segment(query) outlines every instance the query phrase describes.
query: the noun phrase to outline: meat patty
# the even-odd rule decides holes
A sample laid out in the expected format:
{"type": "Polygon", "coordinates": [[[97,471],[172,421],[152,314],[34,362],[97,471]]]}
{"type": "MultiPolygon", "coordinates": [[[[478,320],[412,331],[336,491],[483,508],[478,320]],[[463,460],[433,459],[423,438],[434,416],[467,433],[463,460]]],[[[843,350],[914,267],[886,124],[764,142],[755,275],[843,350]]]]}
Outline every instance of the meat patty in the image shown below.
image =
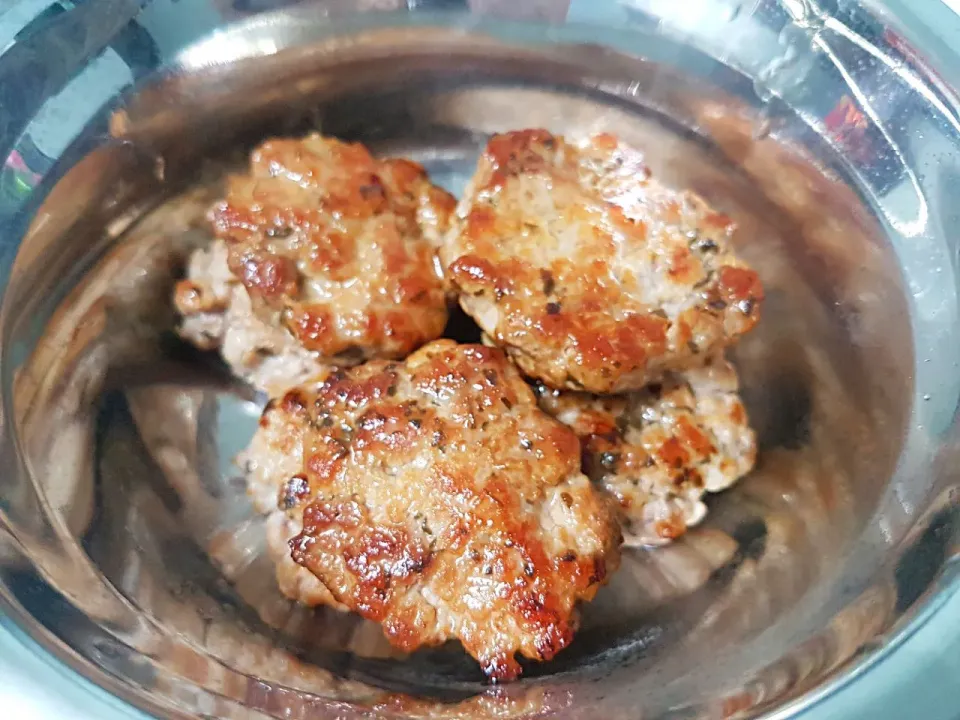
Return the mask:
{"type": "Polygon", "coordinates": [[[763,291],[756,273],[735,257],[727,246],[735,227],[729,218],[711,209],[695,194],[669,189],[652,180],[640,153],[606,134],[575,144],[541,130],[523,130],[494,136],[487,145],[441,251],[448,277],[460,292],[461,307],[528,373],[553,387],[612,393],[638,389],[669,371],[693,367],[752,328],[758,320],[763,291]]]}
{"type": "MultiPolygon", "coordinates": [[[[217,337],[218,322],[209,307],[255,317],[245,324],[268,332],[281,327],[316,363],[353,364],[374,357],[399,358],[441,334],[447,319],[447,297],[436,250],[456,202],[451,195],[430,183],[423,167],[406,159],[375,159],[364,146],[313,135],[300,139],[268,139],[252,153],[248,173],[228,178],[226,198],[212,208],[211,217],[216,236],[225,243],[227,278],[221,277],[222,266],[204,272],[203,266],[219,260],[220,248],[191,262],[193,271],[177,290],[177,304],[191,326],[186,335],[217,337]],[[236,297],[232,290],[237,284],[247,292],[236,297]]],[[[278,345],[274,337],[268,342],[241,342],[247,351],[256,352],[264,345],[278,345]]],[[[234,325],[227,322],[222,336],[227,343],[234,325]]]]}
{"type": "Polygon", "coordinates": [[[308,351],[283,327],[266,323],[253,312],[250,297],[246,289],[230,271],[227,262],[228,249],[223,241],[215,241],[208,247],[195,250],[189,259],[186,276],[176,287],[175,304],[182,317],[179,334],[199,348],[207,350],[218,349],[234,374],[273,396],[307,380],[324,369],[317,353],[308,351]]]}
{"type": "Polygon", "coordinates": [[[702,520],[707,510],[702,499],[705,493],[726,489],[752,469],[756,458],[756,439],[739,396],[736,370],[718,353],[701,368],[666,375],[662,381],[628,395],[606,397],[552,390],[540,383],[536,388],[541,408],[570,427],[582,441],[584,471],[619,502],[622,513],[623,531],[626,545],[655,545],[671,541],[702,520]]]}
{"type": "Polygon", "coordinates": [[[440,340],[423,347],[401,363],[379,360],[346,370],[332,370],[312,385],[293,389],[268,405],[245,459],[253,492],[262,506],[271,492],[302,529],[290,542],[292,560],[313,572],[337,603],[380,623],[391,642],[405,651],[457,638],[491,678],[509,681],[521,672],[514,654],[547,661],[571,642],[577,623],[576,602],[590,599],[619,562],[620,535],[613,506],[580,471],[580,445],[572,431],[537,408],[535,395],[499,349],[440,340]]]}

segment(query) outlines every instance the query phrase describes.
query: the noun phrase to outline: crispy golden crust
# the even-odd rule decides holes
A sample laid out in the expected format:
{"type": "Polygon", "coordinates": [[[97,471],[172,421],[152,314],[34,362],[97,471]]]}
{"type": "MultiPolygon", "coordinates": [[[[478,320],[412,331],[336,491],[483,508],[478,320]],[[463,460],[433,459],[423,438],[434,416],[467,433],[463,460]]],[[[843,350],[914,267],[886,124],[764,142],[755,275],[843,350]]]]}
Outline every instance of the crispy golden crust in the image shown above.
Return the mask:
{"type": "Polygon", "coordinates": [[[638,389],[667,371],[697,366],[713,351],[727,345],[756,324],[763,292],[757,275],[727,250],[734,224],[691,193],[674,191],[653,182],[640,154],[607,134],[576,145],[541,130],[522,130],[492,137],[440,253],[450,280],[461,292],[461,306],[529,374],[555,387],[606,393],[638,389]]]}
{"type": "Polygon", "coordinates": [[[739,396],[736,370],[718,354],[703,367],[679,373],[670,373],[660,382],[625,396],[607,397],[552,390],[540,383],[536,388],[541,408],[572,428],[582,442],[584,471],[620,503],[625,541],[629,545],[653,545],[671,541],[702,520],[707,511],[702,499],[705,492],[717,492],[730,486],[753,468],[756,457],[756,439],[739,396]]]}
{"type": "Polygon", "coordinates": [[[279,504],[289,513],[302,517],[302,532],[290,541],[293,559],[314,573],[339,603],[381,624],[389,640],[406,651],[458,638],[491,678],[507,681],[521,672],[514,653],[546,661],[570,643],[577,624],[576,601],[590,599],[619,562],[619,532],[612,507],[580,472],[580,446],[573,432],[538,409],[532,392],[500,350],[444,340],[429,344],[401,363],[374,361],[346,371],[332,371],[312,386],[294,389],[268,406],[246,459],[254,487],[279,487],[279,504]]]}
{"type": "Polygon", "coordinates": [[[268,325],[281,325],[322,362],[352,364],[370,357],[399,358],[441,334],[447,318],[447,298],[434,252],[446,228],[455,202],[451,195],[431,184],[423,167],[404,159],[376,160],[363,146],[313,135],[300,139],[275,139],[264,142],[252,153],[249,173],[229,178],[227,196],[210,211],[215,233],[228,244],[228,266],[250,295],[254,312],[268,325]]]}

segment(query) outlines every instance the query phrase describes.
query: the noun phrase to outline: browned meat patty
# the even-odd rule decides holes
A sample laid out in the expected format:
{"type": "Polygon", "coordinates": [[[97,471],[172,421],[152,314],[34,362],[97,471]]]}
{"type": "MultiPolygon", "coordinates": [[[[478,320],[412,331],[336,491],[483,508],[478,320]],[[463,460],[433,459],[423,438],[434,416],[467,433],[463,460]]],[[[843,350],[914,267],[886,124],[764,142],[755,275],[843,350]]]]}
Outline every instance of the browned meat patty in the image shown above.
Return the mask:
{"type": "Polygon", "coordinates": [[[609,393],[638,389],[668,371],[693,367],[752,328],[758,319],[763,292],[757,274],[730,253],[728,240],[734,230],[732,222],[691,193],[668,189],[652,180],[640,153],[606,134],[575,144],[541,130],[524,130],[494,136],[488,143],[441,253],[449,278],[459,291],[462,308],[529,374],[554,387],[609,393]]]}
{"type": "MultiPolygon", "coordinates": [[[[457,638],[491,678],[509,680],[521,672],[514,654],[547,661],[571,642],[577,623],[576,602],[590,599],[619,562],[620,535],[613,507],[580,471],[580,445],[571,430],[538,409],[534,394],[499,349],[442,340],[427,345],[402,362],[374,361],[352,369],[331,371],[312,385],[296,388],[269,404],[245,460],[254,494],[262,506],[272,492],[302,531],[289,541],[293,559],[314,574],[336,602],[382,624],[386,636],[404,651],[457,638]]],[[[310,588],[312,603],[324,599],[310,588]]]]}
{"type": "Polygon", "coordinates": [[[582,442],[584,471],[621,504],[625,543],[629,545],[655,545],[670,541],[701,521],[707,512],[702,495],[727,488],[752,469],[756,460],[756,440],[738,393],[738,379],[735,369],[718,353],[704,367],[667,375],[662,381],[626,396],[606,397],[552,390],[541,384],[536,388],[541,407],[573,429],[582,442]]]}
{"type": "Polygon", "coordinates": [[[185,318],[184,335],[210,345],[229,342],[234,328],[241,324],[247,332],[241,354],[260,362],[272,347],[280,355],[295,356],[298,362],[353,364],[372,357],[399,358],[441,334],[447,319],[447,296],[436,252],[455,202],[451,195],[430,183],[422,166],[404,159],[375,160],[364,146],[312,135],[302,139],[276,139],[265,142],[252,153],[249,173],[229,178],[226,198],[210,211],[216,236],[224,243],[210,251],[199,251],[176,295],[177,306],[185,318]],[[273,330],[282,329],[295,343],[287,342],[273,330]],[[270,339],[258,340],[260,333],[271,334],[270,339]],[[225,269],[219,256],[225,250],[225,269]]]}

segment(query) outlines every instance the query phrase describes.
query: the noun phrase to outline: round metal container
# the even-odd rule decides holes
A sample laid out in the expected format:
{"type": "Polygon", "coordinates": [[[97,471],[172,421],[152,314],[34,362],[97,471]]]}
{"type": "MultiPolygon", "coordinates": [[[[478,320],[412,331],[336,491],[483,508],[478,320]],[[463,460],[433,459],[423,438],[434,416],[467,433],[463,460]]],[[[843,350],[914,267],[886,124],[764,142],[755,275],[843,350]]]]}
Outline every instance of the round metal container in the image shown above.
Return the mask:
{"type": "Polygon", "coordinates": [[[159,717],[276,718],[596,718],[788,717],[895,647],[957,583],[960,522],[960,450],[956,412],[960,383],[958,278],[960,118],[956,98],[896,23],[871,3],[788,0],[600,3],[536,0],[318,2],[286,7],[276,2],[157,5],[122,0],[69,4],[30,27],[0,56],[0,250],[0,392],[2,399],[0,506],[0,597],[3,609],[52,652],[107,689],[159,717]],[[762,448],[757,469],[733,489],[713,498],[706,523],[666,549],[626,551],[621,571],[585,610],[579,638],[552,663],[528,665],[522,682],[491,688],[457,646],[397,656],[370,626],[338,614],[295,607],[279,596],[265,555],[263,521],[250,506],[234,458],[254,429],[261,401],[216,363],[177,342],[170,293],[188,250],[209,240],[203,214],[229,171],[265,136],[318,130],[420,161],[452,192],[459,192],[490,132],[535,125],[557,132],[611,131],[642,147],[655,175],[694,190],[739,222],[737,250],[759,270],[768,293],[760,326],[733,353],[762,448]],[[116,54],[126,68],[94,113],[63,98],[116,54]],[[151,13],[182,24],[181,41],[161,48],[137,24],[151,13]],[[36,125],[55,121],[73,129],[54,150],[36,146],[36,125]]]}

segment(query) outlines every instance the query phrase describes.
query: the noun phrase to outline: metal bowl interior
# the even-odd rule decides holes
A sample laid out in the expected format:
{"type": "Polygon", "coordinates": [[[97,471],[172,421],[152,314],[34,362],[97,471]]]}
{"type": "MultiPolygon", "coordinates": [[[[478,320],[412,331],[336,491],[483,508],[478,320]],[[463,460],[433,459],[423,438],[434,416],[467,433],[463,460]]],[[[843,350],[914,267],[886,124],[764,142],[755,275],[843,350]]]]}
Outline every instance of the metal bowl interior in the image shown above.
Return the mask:
{"type": "MultiPolygon", "coordinates": [[[[324,11],[296,10],[249,20],[182,52],[172,67],[127,92],[89,124],[49,177],[10,272],[1,309],[4,477],[0,499],[0,594],[24,626],[109,688],[159,715],[174,717],[638,717],[753,716],[785,707],[887,641],[936,585],[948,582],[959,522],[956,487],[957,314],[955,244],[940,185],[917,172],[921,149],[900,141],[925,123],[955,148],[959,135],[939,111],[952,108],[911,68],[916,84],[890,81],[886,96],[899,129],[873,112],[836,133],[811,109],[840,87],[857,87],[838,60],[843,33],[826,23],[817,27],[824,49],[803,72],[821,93],[801,92],[777,74],[758,80],[742,56],[720,61],[709,47],[642,24],[592,43],[597,31],[415,14],[330,17],[324,11]],[[455,645],[399,657],[365,621],[293,606],[278,594],[264,549],[265,523],[251,508],[233,458],[253,433],[261,400],[217,363],[177,341],[170,292],[189,249],[210,240],[203,216],[224,178],[263,136],[319,130],[422,162],[438,182],[459,193],[489,132],[533,125],[564,133],[612,131],[643,148],[655,175],[693,189],[738,221],[737,250],[759,269],[768,293],[762,323],[733,353],[762,448],[757,470],[733,489],[713,498],[707,522],[670,547],[627,552],[621,571],[583,612],[583,627],[574,644],[551,663],[527,665],[523,681],[497,689],[485,685],[473,662],[455,645]]],[[[851,108],[876,109],[851,90],[851,108]]]]}

